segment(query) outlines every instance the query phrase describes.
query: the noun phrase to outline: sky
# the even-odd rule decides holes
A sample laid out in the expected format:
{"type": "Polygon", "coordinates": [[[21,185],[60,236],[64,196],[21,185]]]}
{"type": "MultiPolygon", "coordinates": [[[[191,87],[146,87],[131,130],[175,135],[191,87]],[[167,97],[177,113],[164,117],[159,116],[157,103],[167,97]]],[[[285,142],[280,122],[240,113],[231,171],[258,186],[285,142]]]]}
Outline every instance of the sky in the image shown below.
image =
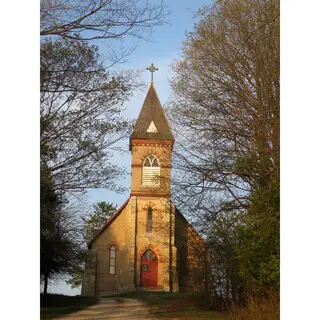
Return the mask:
{"type": "MultiPolygon", "coordinates": [[[[146,69],[152,62],[159,70],[154,73],[154,83],[160,100],[163,106],[167,102],[170,96],[171,92],[169,81],[173,74],[169,67],[175,59],[179,59],[182,42],[185,38],[186,32],[192,31],[196,20],[194,16],[197,10],[204,5],[212,4],[213,0],[164,0],[164,3],[171,14],[168,18],[168,24],[156,27],[153,31],[152,38],[147,41],[140,41],[138,48],[132,54],[126,58],[126,62],[120,65],[121,68],[146,69]]],[[[87,197],[87,201],[92,204],[101,201],[112,202],[118,207],[129,198],[129,190],[121,195],[114,192],[103,189],[88,190],[87,197]]],[[[148,85],[143,90],[137,91],[131,99],[124,106],[124,115],[129,118],[133,119],[137,119],[145,97],[148,90],[148,85]]],[[[131,155],[129,151],[125,155],[116,154],[113,159],[113,162],[126,168],[128,173],[124,178],[118,181],[119,185],[130,187],[130,173],[131,155]]],[[[73,289],[62,280],[53,285],[50,285],[49,292],[70,295],[75,295],[80,294],[80,289],[73,289]]],[[[150,72],[146,71],[142,73],[142,78],[146,84],[150,84],[150,72]]],[[[120,144],[124,145],[128,145],[129,137],[120,144]]],[[[102,57],[103,55],[103,44],[99,48],[102,57]]]]}

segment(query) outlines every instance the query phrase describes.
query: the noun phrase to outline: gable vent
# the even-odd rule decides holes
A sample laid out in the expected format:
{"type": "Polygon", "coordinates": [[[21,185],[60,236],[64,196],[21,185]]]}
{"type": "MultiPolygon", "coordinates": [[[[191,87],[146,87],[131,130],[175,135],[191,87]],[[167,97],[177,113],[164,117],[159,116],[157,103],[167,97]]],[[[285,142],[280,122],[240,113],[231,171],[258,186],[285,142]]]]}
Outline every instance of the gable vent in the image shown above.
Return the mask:
{"type": "Polygon", "coordinates": [[[148,133],[154,133],[158,132],[158,131],[153,121],[152,121],[149,126],[147,130],[148,133]]]}

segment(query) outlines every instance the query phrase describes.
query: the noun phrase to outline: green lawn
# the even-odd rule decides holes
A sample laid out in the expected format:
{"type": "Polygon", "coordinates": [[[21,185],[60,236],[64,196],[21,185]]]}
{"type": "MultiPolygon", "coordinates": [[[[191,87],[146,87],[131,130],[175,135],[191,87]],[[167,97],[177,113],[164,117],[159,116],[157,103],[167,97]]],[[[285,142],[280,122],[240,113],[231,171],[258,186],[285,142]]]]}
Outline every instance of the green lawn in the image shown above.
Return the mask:
{"type": "Polygon", "coordinates": [[[173,319],[182,320],[228,320],[228,314],[224,313],[221,313],[205,309],[206,308],[201,307],[201,301],[194,296],[187,294],[178,293],[158,292],[154,292],[139,291],[135,292],[131,292],[121,294],[116,297],[123,297],[140,299],[148,303],[153,313],[157,318],[165,320],[173,319]]]}
{"type": "Polygon", "coordinates": [[[96,298],[76,296],[69,296],[54,294],[48,294],[47,296],[41,295],[40,298],[40,302],[41,308],[40,312],[41,316],[41,320],[50,320],[55,317],[81,310],[91,305],[96,304],[97,300],[96,298]]]}
{"type": "MultiPolygon", "coordinates": [[[[214,312],[201,307],[198,299],[191,295],[179,293],[157,292],[152,292],[138,291],[136,292],[125,293],[115,296],[119,297],[140,299],[148,303],[154,316],[162,320],[167,320],[171,319],[180,320],[228,320],[228,315],[224,313],[214,312]]],[[[77,296],[51,295],[52,294],[45,296],[41,295],[41,320],[50,320],[56,317],[84,309],[89,306],[97,303],[97,299],[95,298],[77,296]]]]}

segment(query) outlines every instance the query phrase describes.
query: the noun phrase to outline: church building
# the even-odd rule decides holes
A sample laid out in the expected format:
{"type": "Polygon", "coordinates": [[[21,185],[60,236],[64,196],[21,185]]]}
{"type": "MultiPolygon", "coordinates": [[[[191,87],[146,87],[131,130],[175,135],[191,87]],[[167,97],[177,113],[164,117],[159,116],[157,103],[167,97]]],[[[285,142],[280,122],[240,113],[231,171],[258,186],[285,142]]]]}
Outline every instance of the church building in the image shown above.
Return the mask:
{"type": "Polygon", "coordinates": [[[139,290],[152,290],[178,292],[201,290],[204,284],[204,277],[206,262],[205,245],[203,240],[174,204],[171,199],[171,185],[172,151],[174,143],[174,138],[152,81],[148,92],[130,138],[129,148],[132,154],[131,175],[131,192],[128,199],[95,235],[88,244],[89,252],[82,283],[82,295],[89,296],[101,296],[116,292],[139,290]]]}

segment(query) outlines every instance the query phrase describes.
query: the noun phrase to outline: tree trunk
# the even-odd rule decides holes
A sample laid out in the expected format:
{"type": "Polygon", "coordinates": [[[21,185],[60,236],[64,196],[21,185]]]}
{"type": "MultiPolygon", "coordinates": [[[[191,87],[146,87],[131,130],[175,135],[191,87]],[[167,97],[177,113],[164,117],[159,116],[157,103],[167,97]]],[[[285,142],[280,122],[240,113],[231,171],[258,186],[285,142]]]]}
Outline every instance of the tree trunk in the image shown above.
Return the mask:
{"type": "Polygon", "coordinates": [[[204,266],[205,272],[205,306],[209,306],[209,295],[210,297],[208,282],[209,282],[208,277],[208,250],[206,244],[205,247],[205,262],[204,266]]]}
{"type": "Polygon", "coordinates": [[[47,273],[44,277],[44,295],[47,295],[48,282],[49,278],[48,279],[49,275],[47,273]]]}

